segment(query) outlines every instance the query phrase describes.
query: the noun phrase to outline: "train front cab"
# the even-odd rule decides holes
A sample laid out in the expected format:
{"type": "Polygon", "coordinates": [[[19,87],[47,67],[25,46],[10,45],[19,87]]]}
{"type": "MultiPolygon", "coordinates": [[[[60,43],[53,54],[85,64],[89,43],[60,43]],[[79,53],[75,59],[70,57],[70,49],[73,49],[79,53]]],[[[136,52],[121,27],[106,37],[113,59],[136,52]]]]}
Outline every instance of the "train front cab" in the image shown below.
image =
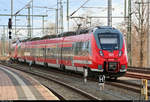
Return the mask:
{"type": "Polygon", "coordinates": [[[97,72],[99,74],[105,74],[107,77],[112,78],[114,77],[115,78],[122,76],[126,73],[127,67],[127,54],[126,50],[125,41],[121,32],[113,28],[98,28],[93,32],[92,41],[91,39],[92,45],[92,65],[90,66],[91,70],[92,71],[97,72]]]}

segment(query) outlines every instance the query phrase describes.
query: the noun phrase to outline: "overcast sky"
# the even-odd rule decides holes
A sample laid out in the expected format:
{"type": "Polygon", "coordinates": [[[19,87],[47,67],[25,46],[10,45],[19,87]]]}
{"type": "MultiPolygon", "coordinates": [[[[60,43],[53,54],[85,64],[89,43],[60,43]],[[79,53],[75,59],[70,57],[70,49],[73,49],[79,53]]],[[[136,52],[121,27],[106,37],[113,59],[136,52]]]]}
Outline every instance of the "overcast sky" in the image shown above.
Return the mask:
{"type": "MultiPolygon", "coordinates": [[[[113,16],[123,16],[124,12],[124,0],[112,0],[112,6],[114,10],[113,11],[113,16]]],[[[56,8],[56,6],[57,0],[33,0],[34,2],[34,6],[45,6],[51,8],[56,8]]],[[[10,14],[11,12],[10,1],[12,0],[0,0],[0,14],[10,14]]],[[[46,12],[46,9],[40,9],[34,8],[34,14],[48,14],[48,16],[45,20],[53,22],[55,22],[55,13],[54,11],[50,11],[46,12]]],[[[91,0],[84,6],[91,7],[107,7],[107,0],[91,0]]],[[[81,6],[86,0],[69,0],[70,1],[69,6],[70,4],[69,13],[70,14],[81,6]]],[[[13,0],[13,11],[14,13],[26,5],[30,0],[13,0]]],[[[107,16],[107,9],[91,9],[93,12],[92,16],[107,16]]],[[[17,25],[27,25],[27,18],[25,17],[17,17],[17,25]]],[[[66,2],[67,0],[63,0],[64,12],[64,25],[65,31],[67,30],[66,21],[66,2]]],[[[42,25],[42,18],[34,18],[34,26],[37,27],[41,27],[42,25]]],[[[0,16],[0,25],[2,24],[7,25],[8,23],[8,18],[10,17],[6,17],[2,16],[1,18],[0,16]]],[[[116,26],[116,24],[124,20],[122,19],[118,19],[114,18],[113,21],[113,26],[116,26]]],[[[88,9],[81,9],[73,16],[78,16],[80,15],[88,9]]],[[[23,9],[19,14],[28,14],[27,9],[23,9]]],[[[103,19],[104,25],[107,25],[107,19],[103,19]]],[[[14,22],[13,23],[14,25],[14,22]]]]}

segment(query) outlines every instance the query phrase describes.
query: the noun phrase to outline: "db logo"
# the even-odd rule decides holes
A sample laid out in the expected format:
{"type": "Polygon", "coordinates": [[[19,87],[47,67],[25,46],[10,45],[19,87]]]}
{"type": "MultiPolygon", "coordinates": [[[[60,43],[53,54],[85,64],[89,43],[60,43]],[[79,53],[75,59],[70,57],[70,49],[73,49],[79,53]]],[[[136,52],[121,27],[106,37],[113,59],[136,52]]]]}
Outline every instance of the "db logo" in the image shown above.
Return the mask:
{"type": "Polygon", "coordinates": [[[109,53],[109,56],[112,57],[115,55],[113,53],[109,53]]]}

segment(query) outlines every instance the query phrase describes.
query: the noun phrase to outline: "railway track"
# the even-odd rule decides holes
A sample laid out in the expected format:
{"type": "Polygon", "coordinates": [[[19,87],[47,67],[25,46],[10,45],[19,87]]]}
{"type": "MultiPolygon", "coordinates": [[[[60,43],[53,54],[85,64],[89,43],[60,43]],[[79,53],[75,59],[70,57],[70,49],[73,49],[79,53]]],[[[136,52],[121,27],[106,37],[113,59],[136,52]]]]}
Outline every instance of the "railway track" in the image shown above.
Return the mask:
{"type": "MultiPolygon", "coordinates": [[[[131,83],[129,82],[127,82],[119,80],[117,81],[106,81],[106,84],[110,86],[114,86],[120,88],[132,91],[140,94],[140,85],[131,83]]],[[[49,70],[50,71],[54,71],[56,73],[60,73],[66,75],[66,72],[64,72],[56,70],[49,70]]],[[[80,77],[80,78],[84,76],[82,76],[77,74],[70,74],[71,76],[80,77]]],[[[92,78],[88,78],[88,80],[94,81],[98,81],[92,78]]],[[[38,75],[44,75],[44,77],[48,75],[46,75],[38,73],[38,75]]],[[[42,66],[41,71],[38,72],[42,72],[43,68],[42,66]]],[[[97,98],[92,98],[92,97],[90,98],[95,100],[97,98]]],[[[25,66],[27,66],[27,64],[22,64],[25,66]]],[[[54,78],[55,77],[52,77],[52,81],[54,78]]],[[[45,70],[48,70],[48,69],[45,68],[45,70]]],[[[84,91],[83,94],[86,94],[84,91]]],[[[69,87],[71,86],[69,85],[68,85],[69,87]]],[[[35,73],[30,73],[33,74],[35,73]]],[[[149,94],[150,96],[150,91],[149,94]]],[[[29,73],[28,71],[27,73],[29,73]]],[[[7,65],[8,67],[8,64],[7,65]]],[[[12,68],[12,65],[11,66],[12,68]]],[[[19,69],[20,71],[20,68],[19,69]]]]}
{"type": "Polygon", "coordinates": [[[140,79],[145,79],[150,80],[150,74],[149,76],[150,72],[150,68],[142,68],[134,67],[130,67],[129,66],[128,71],[125,76],[128,77],[140,79]]]}
{"type": "Polygon", "coordinates": [[[150,80],[150,76],[146,74],[135,73],[131,72],[127,72],[125,76],[128,77],[140,79],[145,79],[150,80]]]}
{"type": "MultiPolygon", "coordinates": [[[[77,95],[81,97],[80,98],[84,100],[84,99],[87,100],[102,100],[94,96],[89,93],[79,89],[75,87],[71,86],[68,84],[61,81],[55,77],[50,75],[51,74],[48,74],[40,72],[28,70],[25,70],[19,67],[20,66],[15,66],[7,64],[2,64],[5,66],[17,69],[17,70],[22,71],[29,74],[33,76],[33,75],[37,77],[42,78],[43,81],[43,79],[46,80],[51,81],[55,83],[61,87],[62,89],[62,85],[64,89],[65,87],[65,90],[71,90],[75,96],[76,95],[79,94],[77,95]]],[[[63,95],[61,95],[53,90],[54,89],[49,88],[49,86],[47,85],[43,85],[45,86],[55,94],[56,94],[56,97],[57,95],[60,99],[64,100],[68,100],[69,99],[65,99],[63,95]]]]}
{"type": "Polygon", "coordinates": [[[133,72],[146,74],[150,74],[150,68],[143,68],[133,67],[129,67],[128,70],[129,72],[133,72]]]}

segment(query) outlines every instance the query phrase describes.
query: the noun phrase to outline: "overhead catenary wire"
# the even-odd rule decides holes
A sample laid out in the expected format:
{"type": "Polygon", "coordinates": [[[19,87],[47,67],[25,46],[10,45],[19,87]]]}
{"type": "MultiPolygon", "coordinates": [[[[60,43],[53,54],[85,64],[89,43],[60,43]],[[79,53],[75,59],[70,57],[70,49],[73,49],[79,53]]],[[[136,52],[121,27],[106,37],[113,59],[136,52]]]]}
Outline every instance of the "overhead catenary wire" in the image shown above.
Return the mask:
{"type": "Polygon", "coordinates": [[[91,0],[88,0],[82,4],[79,8],[69,15],[72,16],[81,8],[88,2],[91,0]]]}
{"type": "Polygon", "coordinates": [[[29,5],[32,1],[33,0],[30,0],[28,3],[28,4],[27,4],[15,13],[14,15],[16,15],[24,9],[29,6],[29,5]]]}

